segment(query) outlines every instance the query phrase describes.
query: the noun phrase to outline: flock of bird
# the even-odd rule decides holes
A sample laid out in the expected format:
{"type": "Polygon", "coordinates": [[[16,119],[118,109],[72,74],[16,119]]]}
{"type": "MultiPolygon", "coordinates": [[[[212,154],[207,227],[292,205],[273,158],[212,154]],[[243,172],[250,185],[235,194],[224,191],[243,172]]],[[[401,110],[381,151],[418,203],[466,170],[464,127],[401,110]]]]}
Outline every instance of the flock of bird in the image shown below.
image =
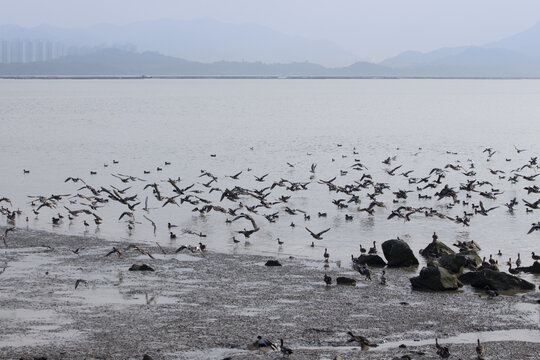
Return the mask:
{"type": "MultiPolygon", "coordinates": [[[[399,162],[398,155],[383,158],[381,171],[385,178],[377,181],[374,173],[370,173],[366,165],[357,158],[358,152],[353,148],[354,161],[330,179],[316,178],[317,164],[312,163],[304,180],[296,181],[283,178],[269,180],[269,172],[262,175],[250,175],[251,169],[245,169],[220,178],[209,171],[201,170],[197,180],[185,186],[181,177],[164,179],[152,182],[137,176],[111,172],[111,180],[121,184],[97,185],[80,177],[70,176],[65,179],[65,183],[74,183],[76,188],[65,194],[29,196],[30,210],[15,209],[9,198],[5,197],[0,198],[0,213],[7,217],[7,225],[15,227],[19,217],[24,214],[27,223],[32,215],[38,219],[46,210],[52,225],[59,226],[68,221],[70,225],[79,217],[87,230],[93,222],[97,228],[105,221],[124,222],[129,234],[143,221],[151,225],[154,234],[161,230],[150,214],[160,208],[188,206],[192,212],[205,217],[213,213],[221,214],[227,224],[245,223],[241,228],[232,231],[248,240],[261,230],[260,221],[267,221],[271,227],[281,217],[288,216],[291,220],[290,227],[297,227],[299,214],[305,223],[313,217],[326,218],[329,211],[325,206],[324,210],[311,213],[292,205],[295,194],[305,192],[315,186],[324,186],[332,196],[331,205],[344,212],[345,222],[352,222],[355,217],[372,217],[376,213],[387,212],[387,220],[410,222],[418,218],[435,218],[450,221],[465,227],[470,226],[475,216],[488,216],[504,204],[490,207],[483,204],[486,199],[495,200],[504,192],[495,188],[492,181],[504,179],[517,188],[521,187],[531,197],[540,192],[540,188],[534,184],[539,168],[536,155],[525,162],[514,165],[511,171],[486,167],[490,178],[478,179],[477,166],[472,160],[456,160],[443,166],[433,168],[427,173],[414,176],[415,170],[400,171],[406,164],[399,162]],[[118,219],[104,218],[100,209],[113,203],[119,206],[118,219]],[[453,173],[452,179],[462,178],[459,184],[444,183],[448,173],[453,173]],[[240,186],[245,177],[245,182],[254,182],[261,185],[257,187],[240,186]],[[391,188],[389,180],[395,183],[398,177],[398,188],[391,188]],[[219,186],[223,179],[228,180],[227,187],[219,186]],[[352,179],[345,184],[341,179],[352,179]],[[423,206],[411,206],[413,202],[423,206]],[[393,195],[390,204],[389,193],[393,195]],[[380,200],[386,196],[387,201],[380,200]]],[[[515,214],[522,203],[526,213],[531,213],[540,208],[540,199],[514,197],[504,205],[507,212],[515,214]]],[[[323,235],[331,231],[330,227],[321,230],[303,226],[310,237],[315,240],[323,240],[323,235]]],[[[176,226],[169,220],[166,230],[171,240],[177,239],[176,226]]],[[[490,164],[496,152],[491,148],[485,148],[486,164],[490,164]]],[[[181,232],[203,238],[208,234],[184,228],[181,232]]],[[[531,224],[527,234],[540,230],[540,221],[531,224]]],[[[298,165],[287,162],[288,169],[295,170],[298,165]]],[[[157,166],[156,173],[163,172],[163,166],[157,166]]],[[[283,245],[285,241],[277,237],[278,245],[283,245]]],[[[515,147],[518,154],[527,150],[515,147]]],[[[30,176],[30,170],[24,169],[25,176],[30,176]]],[[[165,167],[171,165],[171,161],[164,161],[165,167]]],[[[236,236],[232,236],[232,242],[239,242],[236,236]]],[[[143,174],[149,174],[151,170],[143,170],[143,174]]],[[[114,159],[113,167],[120,163],[114,159]]]]}
{"type": "MultiPolygon", "coordinates": [[[[526,215],[540,209],[540,199],[534,199],[540,192],[540,187],[534,184],[540,168],[535,155],[518,164],[506,157],[505,163],[512,163],[512,170],[494,169],[490,166],[497,152],[491,148],[484,149],[482,165],[486,164],[485,179],[477,176],[479,164],[469,159],[458,159],[416,176],[413,169],[403,171],[406,165],[398,154],[379,161],[378,179],[359,158],[359,154],[354,147],[351,152],[354,160],[329,179],[317,178],[317,163],[312,163],[307,171],[298,164],[286,163],[289,170],[296,175],[300,174],[303,180],[271,179],[270,173],[256,174],[249,168],[218,177],[211,171],[201,170],[196,180],[188,183],[179,177],[170,177],[153,182],[137,176],[114,172],[110,173],[110,181],[116,184],[98,185],[93,181],[74,176],[66,177],[65,182],[76,186],[64,194],[28,196],[30,209],[21,210],[7,197],[0,198],[0,212],[6,219],[8,227],[1,236],[5,247],[9,246],[8,237],[9,231],[15,231],[22,221],[28,223],[31,217],[48,217],[54,228],[66,222],[71,224],[82,218],[82,223],[87,230],[93,222],[96,229],[105,222],[123,223],[130,235],[143,222],[150,226],[154,235],[163,231],[173,242],[179,238],[178,226],[170,218],[165,230],[153,215],[163,208],[183,207],[202,217],[217,213],[227,225],[232,226],[229,239],[235,243],[241,242],[236,238],[242,236],[247,244],[264,226],[270,233],[274,223],[283,217],[292,229],[298,226],[305,228],[306,243],[323,240],[333,228],[316,229],[307,226],[312,217],[323,218],[328,217],[329,209],[321,204],[321,211],[310,211],[294,206],[296,196],[317,186],[326,188],[332,198],[330,206],[338,210],[331,214],[344,214],[345,224],[354,221],[355,217],[370,217],[383,213],[388,221],[400,220],[406,223],[419,219],[435,218],[451,222],[461,227],[469,227],[477,216],[488,216],[503,206],[512,215],[524,208],[526,215]],[[514,197],[506,203],[488,207],[483,202],[496,200],[504,192],[494,187],[493,182],[506,181],[517,190],[525,189],[527,198],[514,197]],[[459,184],[445,181],[451,172],[453,181],[458,179],[459,184]],[[108,207],[108,218],[103,213],[103,207],[108,207]],[[255,182],[258,186],[241,185],[255,182]],[[413,207],[412,202],[424,204],[413,207]],[[111,219],[110,212],[117,214],[111,219]]],[[[178,247],[176,252],[187,251],[204,253],[207,246],[201,242],[209,234],[183,227],[181,234],[199,238],[198,245],[185,244],[178,247]]],[[[260,337],[255,344],[255,348],[274,347],[287,355],[293,351],[283,346],[269,345],[260,337]]],[[[355,264],[353,256],[353,266],[370,281],[373,275],[372,270],[364,265],[355,264]]],[[[532,234],[540,229],[540,221],[523,230],[523,234],[532,234]]],[[[373,346],[364,338],[350,334],[350,338],[364,346],[373,346]]],[[[442,359],[448,357],[448,349],[437,344],[437,352],[442,359]]],[[[376,241],[369,250],[360,245],[360,252],[377,253],[376,241]]],[[[172,162],[166,161],[155,169],[160,175],[172,162]]],[[[133,249],[153,258],[147,251],[133,245],[125,249],[133,249]]],[[[483,358],[484,348],[478,342],[477,351],[479,359],[483,358]]],[[[380,283],[385,285],[388,281],[384,269],[380,276],[380,283]]],[[[117,254],[120,258],[123,252],[115,247],[106,256],[117,254]]],[[[327,265],[330,257],[327,246],[322,257],[327,265]]],[[[332,279],[324,273],[324,282],[331,285],[332,279]]],[[[277,236],[277,245],[281,247],[286,243],[277,236]]],[[[143,176],[152,174],[150,170],[142,169],[143,176]]],[[[516,262],[517,268],[522,264],[519,253],[516,262]]],[[[74,286],[88,283],[80,278],[74,286]]],[[[32,176],[30,170],[24,169],[24,176],[32,176]]],[[[509,258],[509,270],[515,271],[509,258]]],[[[90,171],[90,177],[97,175],[97,171],[90,171]]],[[[527,150],[515,148],[518,154],[527,150]]],[[[343,154],[341,159],[346,159],[351,154],[343,154]]],[[[538,256],[532,253],[533,259],[538,260],[538,256]]],[[[113,160],[113,167],[120,162],[113,160]]]]}

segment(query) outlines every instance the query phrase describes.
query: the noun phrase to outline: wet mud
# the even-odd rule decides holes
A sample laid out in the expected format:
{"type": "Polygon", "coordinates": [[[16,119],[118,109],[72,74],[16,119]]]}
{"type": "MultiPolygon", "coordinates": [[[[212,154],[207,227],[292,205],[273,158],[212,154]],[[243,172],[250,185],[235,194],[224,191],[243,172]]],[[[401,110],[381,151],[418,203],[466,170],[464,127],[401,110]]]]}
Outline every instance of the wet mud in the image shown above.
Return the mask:
{"type": "Polygon", "coordinates": [[[176,246],[160,248],[152,240],[135,244],[151,253],[154,259],[133,249],[127,249],[127,241],[113,242],[93,237],[75,237],[35,231],[18,230],[7,238],[9,247],[0,251],[0,309],[0,359],[44,356],[48,359],[142,359],[144,353],[158,359],[279,359],[283,357],[279,352],[248,351],[246,347],[260,335],[277,343],[281,337],[294,352],[290,359],[333,359],[337,354],[346,359],[390,359],[408,354],[414,359],[438,359],[433,339],[450,347],[451,358],[474,359],[476,338],[485,345],[487,359],[537,359],[540,349],[540,310],[538,292],[507,294],[491,298],[466,286],[460,291],[444,293],[411,291],[409,280],[419,269],[387,269],[388,286],[378,284],[381,269],[374,270],[374,281],[366,280],[351,268],[350,263],[331,263],[326,269],[323,262],[284,257],[279,259],[283,267],[264,267],[269,257],[214,253],[211,248],[205,253],[175,253],[176,246]],[[364,336],[380,346],[362,351],[357,343],[348,343],[348,331],[364,336]],[[357,279],[357,286],[337,286],[334,281],[338,275],[357,279]],[[150,265],[155,271],[127,271],[135,263],[150,265]],[[327,287],[322,278],[325,273],[333,278],[333,284],[327,287]],[[122,258],[116,253],[105,256],[114,246],[122,251],[122,258]],[[81,283],[75,288],[77,279],[87,280],[81,283]]]}

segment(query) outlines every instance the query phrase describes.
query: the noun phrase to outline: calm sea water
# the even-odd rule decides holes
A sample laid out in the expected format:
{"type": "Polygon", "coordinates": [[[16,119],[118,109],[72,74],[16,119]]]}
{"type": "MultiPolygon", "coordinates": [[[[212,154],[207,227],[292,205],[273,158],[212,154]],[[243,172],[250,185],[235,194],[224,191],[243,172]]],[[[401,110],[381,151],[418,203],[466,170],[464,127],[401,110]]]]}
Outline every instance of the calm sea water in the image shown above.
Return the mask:
{"type": "MultiPolygon", "coordinates": [[[[539,221],[538,212],[526,213],[522,198],[533,202],[539,197],[522,189],[535,183],[521,179],[516,185],[506,181],[510,171],[524,165],[540,151],[537,140],[540,134],[540,80],[168,80],[146,79],[142,80],[0,80],[1,168],[0,197],[6,196],[25,213],[17,221],[17,226],[72,234],[97,235],[107,238],[158,242],[165,245],[196,244],[200,238],[181,232],[186,229],[207,234],[203,241],[211,249],[228,252],[240,252],[321,259],[326,246],[333,260],[350,258],[350,254],[358,255],[360,242],[365,247],[398,236],[408,241],[415,252],[429,243],[435,230],[448,245],[457,240],[474,240],[481,245],[483,257],[502,250],[504,261],[520,252],[525,264],[529,264],[531,251],[540,252],[538,232],[527,236],[531,223],[539,221]],[[385,170],[402,164],[396,174],[412,169],[411,177],[425,177],[434,166],[442,168],[449,163],[463,166],[468,172],[471,162],[475,164],[476,178],[489,181],[502,193],[495,201],[483,198],[476,193],[469,201],[477,204],[481,199],[486,207],[501,206],[486,216],[473,216],[470,227],[416,213],[408,223],[400,219],[386,219],[391,210],[401,205],[433,207],[452,216],[472,211],[470,207],[459,205],[448,209],[449,200],[420,200],[414,191],[406,202],[394,203],[392,191],[417,189],[403,176],[389,176],[385,170]],[[260,189],[282,178],[310,183],[307,191],[291,192],[277,186],[266,199],[274,201],[281,195],[292,195],[289,204],[276,204],[271,209],[259,208],[254,217],[261,230],[252,236],[248,245],[237,231],[252,226],[244,219],[225,224],[226,215],[214,212],[201,217],[191,204],[162,206],[144,186],[155,181],[166,196],[174,195],[167,179],[181,177],[180,187],[191,185],[205,192],[196,194],[224,207],[238,207],[228,200],[219,201],[220,195],[201,185],[210,179],[199,177],[203,168],[219,178],[212,186],[222,189],[238,186],[260,189]],[[146,214],[139,205],[135,213],[137,223],[133,232],[117,217],[128,208],[114,202],[96,211],[105,221],[98,229],[93,223],[87,230],[82,223],[85,216],[52,227],[51,217],[59,213],[66,215],[63,205],[76,209],[83,208],[83,198],[71,205],[67,198],[55,209],[42,208],[37,218],[32,212],[28,195],[91,194],[77,184],[63,182],[69,176],[80,177],[96,188],[103,186],[132,187],[125,195],[137,195],[141,202],[149,195],[150,212],[146,214]],[[352,184],[364,174],[372,174],[374,182],[386,182],[393,188],[380,197],[387,207],[370,216],[353,205],[340,210],[330,201],[349,196],[329,192],[318,180],[336,177],[336,185],[352,184]],[[331,228],[313,248],[305,226],[315,231],[331,228]],[[285,205],[303,210],[312,216],[306,222],[301,214],[293,217],[283,211],[285,205]],[[134,175],[146,180],[124,184],[110,174],[134,175]],[[513,215],[502,204],[515,197],[520,201],[513,215]],[[168,222],[176,224],[177,241],[169,240],[168,222]],[[276,212],[280,213],[276,223],[269,223],[262,215],[276,212]],[[357,172],[349,167],[359,160],[369,169],[357,172]],[[488,162],[485,147],[491,147],[498,152],[488,162]],[[158,224],[156,236],[143,213],[158,224]],[[380,163],[389,156],[397,156],[390,167],[380,163]],[[504,180],[487,169],[499,169],[506,172],[504,180]],[[254,178],[268,173],[265,182],[256,182],[254,178]],[[309,170],[313,163],[318,164],[313,179],[309,170]],[[226,178],[242,170],[239,180],[226,178]],[[353,221],[345,221],[345,214],[354,215],[353,221]],[[278,236],[285,243],[280,248],[277,243],[278,236]],[[318,217],[317,212],[327,212],[327,217],[318,217]],[[235,236],[242,242],[234,244],[231,236],[235,236]],[[513,146],[527,150],[518,154],[513,146]]],[[[443,183],[457,188],[469,179],[460,172],[449,169],[443,183]]],[[[361,190],[362,207],[368,206],[370,190],[361,190]]],[[[240,200],[248,206],[258,202],[249,196],[240,200]]],[[[439,189],[425,189],[422,194],[432,195],[439,189]]],[[[523,175],[534,174],[536,170],[525,169],[523,175]]],[[[466,199],[464,190],[458,198],[466,199]]]]}

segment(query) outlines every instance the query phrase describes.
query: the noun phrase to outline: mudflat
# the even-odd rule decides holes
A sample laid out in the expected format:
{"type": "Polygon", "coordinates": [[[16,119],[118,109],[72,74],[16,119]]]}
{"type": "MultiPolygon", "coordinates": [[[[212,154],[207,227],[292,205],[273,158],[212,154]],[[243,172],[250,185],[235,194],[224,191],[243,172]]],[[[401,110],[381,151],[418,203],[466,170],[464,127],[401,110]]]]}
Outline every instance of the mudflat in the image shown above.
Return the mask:
{"type": "Polygon", "coordinates": [[[388,285],[379,285],[380,269],[374,269],[373,281],[366,280],[347,263],[332,263],[325,269],[324,262],[286,257],[279,258],[282,267],[266,267],[265,262],[276,257],[216,253],[208,248],[204,253],[185,251],[174,253],[182,241],[161,248],[151,240],[135,244],[143,251],[148,251],[154,259],[123,241],[116,242],[93,237],[81,237],[18,229],[7,237],[8,248],[0,248],[0,336],[0,359],[12,359],[44,357],[48,359],[142,359],[145,353],[156,359],[275,359],[284,357],[279,351],[264,352],[247,350],[259,335],[276,343],[283,337],[285,345],[293,350],[292,359],[332,359],[339,354],[345,359],[392,359],[408,355],[413,359],[437,359],[435,338],[450,349],[452,359],[476,359],[475,347],[478,337],[486,347],[486,359],[537,359],[540,352],[540,323],[538,291],[489,297],[466,286],[457,292],[421,292],[411,290],[409,278],[418,274],[418,269],[386,269],[388,285]],[[365,337],[380,346],[362,351],[358,343],[349,341],[348,331],[365,337]],[[357,280],[356,286],[335,285],[336,276],[347,276],[357,280]],[[147,264],[156,271],[128,271],[133,264],[147,264]],[[323,280],[324,274],[331,276],[334,282],[328,287],[323,280]],[[114,247],[120,251],[109,254],[114,247]]]}

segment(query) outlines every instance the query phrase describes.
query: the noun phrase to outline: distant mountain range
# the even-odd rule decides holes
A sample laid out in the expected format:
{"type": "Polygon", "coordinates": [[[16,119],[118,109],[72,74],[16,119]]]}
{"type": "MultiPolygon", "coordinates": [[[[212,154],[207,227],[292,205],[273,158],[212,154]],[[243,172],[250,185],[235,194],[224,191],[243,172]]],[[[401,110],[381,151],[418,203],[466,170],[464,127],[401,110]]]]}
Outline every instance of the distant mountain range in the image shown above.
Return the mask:
{"type": "Polygon", "coordinates": [[[0,64],[0,76],[179,76],[303,76],[326,77],[531,77],[540,77],[540,23],[525,31],[502,40],[481,46],[471,46],[439,49],[426,53],[408,51],[378,63],[356,62],[348,66],[331,67],[319,65],[337,60],[323,60],[323,53],[333,52],[336,58],[344,59],[351,55],[330,42],[318,42],[292,37],[255,25],[227,25],[208,20],[200,20],[194,22],[160,21],[120,26],[102,25],[71,32],[51,27],[41,27],[27,29],[10,26],[0,26],[0,38],[29,38],[69,42],[84,38],[88,46],[102,45],[92,53],[66,56],[55,60],[22,64],[0,64]],[[137,52],[103,47],[104,39],[118,43],[133,43],[140,49],[147,49],[152,46],[154,51],[137,52]],[[184,60],[190,58],[189,54],[207,57],[208,62],[184,60]],[[170,42],[159,36],[173,38],[175,46],[166,48],[170,42]],[[195,31],[201,31],[205,34],[189,37],[195,31]],[[212,61],[215,57],[229,61],[212,61]],[[222,31],[221,35],[216,37],[216,31],[222,31]],[[246,33],[246,26],[252,30],[246,33]],[[268,57],[271,52],[275,57],[268,57]]]}

